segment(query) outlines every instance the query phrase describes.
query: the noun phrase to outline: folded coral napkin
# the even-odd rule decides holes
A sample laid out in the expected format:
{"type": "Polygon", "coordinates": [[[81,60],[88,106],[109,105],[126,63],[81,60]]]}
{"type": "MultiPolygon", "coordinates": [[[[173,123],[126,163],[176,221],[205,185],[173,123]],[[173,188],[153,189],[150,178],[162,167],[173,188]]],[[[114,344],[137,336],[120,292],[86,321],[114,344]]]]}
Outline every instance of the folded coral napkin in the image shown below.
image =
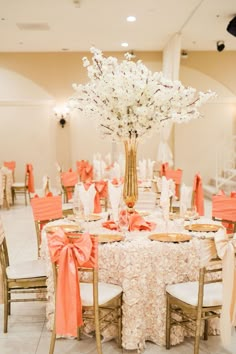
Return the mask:
{"type": "Polygon", "coordinates": [[[130,215],[129,220],[129,231],[151,231],[155,229],[156,225],[155,223],[145,221],[143,217],[141,217],[138,213],[134,213],[130,215]]]}
{"type": "Polygon", "coordinates": [[[118,226],[114,221],[105,221],[107,222],[103,222],[102,225],[103,227],[108,229],[111,230],[118,230],[119,227],[118,226]]]}
{"type": "MultiPolygon", "coordinates": [[[[129,217],[129,231],[151,231],[155,229],[156,225],[155,223],[145,221],[143,217],[142,217],[137,213],[132,213],[134,214],[129,214],[128,219],[129,217]]],[[[113,221],[107,221],[102,224],[103,228],[104,227],[111,230],[117,230],[119,229],[119,225],[113,221]]]]}

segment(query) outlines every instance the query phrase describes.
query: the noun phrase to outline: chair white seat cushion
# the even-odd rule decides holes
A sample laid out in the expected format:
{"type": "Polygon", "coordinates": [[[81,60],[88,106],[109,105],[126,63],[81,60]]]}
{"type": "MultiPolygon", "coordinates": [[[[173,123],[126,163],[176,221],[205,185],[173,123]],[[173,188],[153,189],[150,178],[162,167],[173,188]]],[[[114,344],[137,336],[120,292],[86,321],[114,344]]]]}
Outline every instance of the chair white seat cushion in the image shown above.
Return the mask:
{"type": "Polygon", "coordinates": [[[44,260],[31,260],[33,261],[28,261],[12,265],[7,267],[6,270],[7,275],[9,279],[16,279],[31,278],[42,277],[46,276],[46,265],[44,260]]]}
{"type": "Polygon", "coordinates": [[[26,187],[25,183],[23,182],[14,182],[12,185],[13,188],[16,188],[23,187],[21,188],[26,187]]]}
{"type": "MultiPolygon", "coordinates": [[[[98,286],[98,301],[99,305],[102,305],[108,302],[117,296],[122,293],[122,289],[120,286],[112,284],[104,283],[100,283],[99,281],[98,286]]],[[[93,306],[93,287],[92,283],[80,283],[80,293],[83,307],[84,306],[93,306]]]]}
{"type": "MultiPolygon", "coordinates": [[[[199,282],[187,282],[185,283],[181,283],[169,285],[166,288],[166,292],[178,299],[184,302],[193,306],[197,306],[198,300],[198,288],[199,282]]],[[[204,285],[204,290],[203,307],[206,307],[222,305],[222,285],[221,281],[216,283],[210,283],[204,285]]]]}

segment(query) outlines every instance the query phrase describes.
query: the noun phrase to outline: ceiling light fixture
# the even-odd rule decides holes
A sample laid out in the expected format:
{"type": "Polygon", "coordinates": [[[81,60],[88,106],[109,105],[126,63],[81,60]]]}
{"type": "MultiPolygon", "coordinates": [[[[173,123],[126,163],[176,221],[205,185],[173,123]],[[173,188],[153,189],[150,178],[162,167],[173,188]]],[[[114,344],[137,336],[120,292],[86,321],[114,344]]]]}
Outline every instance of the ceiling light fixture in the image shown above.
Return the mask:
{"type": "Polygon", "coordinates": [[[126,42],[124,42],[120,44],[122,45],[120,46],[124,47],[128,47],[128,43],[126,42]]]}
{"type": "Polygon", "coordinates": [[[129,16],[126,18],[127,22],[135,22],[136,21],[136,17],[134,16],[129,16]]]}

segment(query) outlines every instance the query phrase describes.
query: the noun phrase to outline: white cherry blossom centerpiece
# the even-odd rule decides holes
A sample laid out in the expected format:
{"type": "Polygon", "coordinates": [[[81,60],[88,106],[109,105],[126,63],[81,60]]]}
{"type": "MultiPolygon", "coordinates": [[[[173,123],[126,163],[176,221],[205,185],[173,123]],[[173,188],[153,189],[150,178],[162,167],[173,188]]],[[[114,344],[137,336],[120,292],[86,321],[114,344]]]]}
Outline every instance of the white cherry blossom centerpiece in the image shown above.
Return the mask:
{"type": "MultiPolygon", "coordinates": [[[[186,87],[179,81],[172,81],[164,77],[161,72],[151,72],[140,60],[136,62],[131,60],[132,56],[126,53],[124,60],[120,62],[114,57],[105,57],[100,49],[91,48],[92,57],[91,62],[87,57],[83,58],[84,65],[87,69],[89,81],[87,84],[73,84],[75,94],[69,100],[70,107],[79,109],[85,117],[95,117],[101,135],[107,137],[114,141],[123,141],[128,150],[127,154],[133,156],[136,160],[136,153],[131,153],[131,149],[137,146],[137,141],[151,135],[157,129],[164,125],[169,121],[176,123],[183,123],[200,117],[199,107],[211,97],[214,96],[214,92],[197,92],[197,90],[191,87],[186,87]]],[[[125,180],[134,186],[125,186],[123,194],[126,199],[125,193],[131,194],[127,205],[133,207],[137,198],[137,186],[134,180],[137,176],[130,178],[128,174],[135,174],[136,165],[126,163],[126,171],[125,180]]]]}

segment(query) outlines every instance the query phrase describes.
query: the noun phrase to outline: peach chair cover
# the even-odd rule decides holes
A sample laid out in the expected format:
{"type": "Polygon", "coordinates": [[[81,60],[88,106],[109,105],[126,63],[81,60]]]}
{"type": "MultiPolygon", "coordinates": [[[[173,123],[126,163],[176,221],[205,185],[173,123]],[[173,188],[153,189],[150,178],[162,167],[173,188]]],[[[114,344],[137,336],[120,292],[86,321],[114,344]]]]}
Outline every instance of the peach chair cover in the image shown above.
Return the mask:
{"type": "Polygon", "coordinates": [[[14,161],[4,161],[3,165],[12,171],[14,171],[16,166],[16,162],[14,161]]]}
{"type": "Polygon", "coordinates": [[[89,162],[85,160],[81,160],[76,162],[77,171],[81,182],[91,182],[93,178],[93,167],[89,162]]]}
{"type": "Polygon", "coordinates": [[[35,192],[34,183],[34,179],[33,168],[32,164],[26,164],[26,173],[28,173],[28,189],[29,193],[33,193],[35,192]]]}
{"type": "Polygon", "coordinates": [[[194,178],[193,187],[193,194],[194,198],[193,203],[196,207],[196,209],[199,215],[202,216],[204,215],[204,197],[202,183],[202,179],[200,175],[198,174],[196,174],[194,178]]]}
{"type": "MultiPolygon", "coordinates": [[[[62,172],[61,175],[61,181],[62,185],[66,188],[66,187],[70,187],[75,186],[78,182],[78,176],[77,172],[74,171],[73,172],[71,168],[70,170],[66,172],[62,172]]],[[[72,191],[66,190],[67,196],[69,201],[71,199],[73,194],[72,191]]]]}
{"type": "Polygon", "coordinates": [[[54,219],[58,219],[63,217],[62,208],[62,200],[61,196],[54,196],[50,193],[45,197],[38,197],[37,195],[33,198],[31,199],[31,203],[33,214],[34,220],[39,220],[41,221],[54,219]]]}
{"type": "Polygon", "coordinates": [[[174,181],[176,188],[175,193],[178,198],[180,197],[180,187],[182,179],[182,175],[183,171],[180,169],[175,170],[171,169],[168,168],[168,164],[166,162],[165,166],[166,165],[164,169],[164,174],[161,175],[164,176],[168,179],[172,179],[174,181]]]}
{"type": "MultiPolygon", "coordinates": [[[[224,195],[216,195],[212,197],[212,217],[214,217],[231,221],[236,222],[236,198],[224,195]]],[[[227,228],[227,232],[230,233],[234,231],[229,228],[229,223],[223,223],[223,225],[227,228]]]]}
{"type": "Polygon", "coordinates": [[[57,263],[59,267],[56,294],[56,334],[61,335],[77,336],[77,329],[83,324],[82,315],[82,307],[80,295],[79,280],[79,273],[76,269],[81,266],[92,268],[97,268],[97,239],[94,237],[90,237],[89,234],[78,234],[78,238],[69,239],[61,228],[57,232],[47,235],[50,254],[52,262],[57,263]]]}

